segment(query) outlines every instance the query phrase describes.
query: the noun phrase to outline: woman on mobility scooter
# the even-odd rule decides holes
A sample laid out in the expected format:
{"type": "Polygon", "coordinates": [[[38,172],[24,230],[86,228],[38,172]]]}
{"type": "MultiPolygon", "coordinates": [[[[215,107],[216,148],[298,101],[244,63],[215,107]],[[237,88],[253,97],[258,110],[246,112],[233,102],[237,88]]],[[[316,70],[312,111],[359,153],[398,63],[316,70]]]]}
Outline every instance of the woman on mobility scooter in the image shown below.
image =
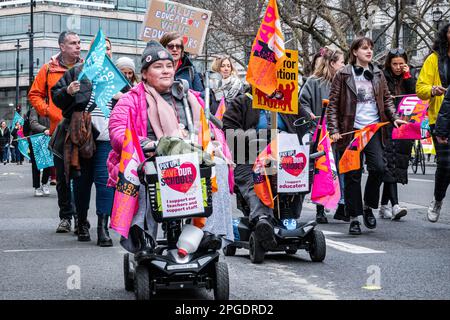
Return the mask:
{"type": "MultiPolygon", "coordinates": [[[[201,106],[196,96],[183,87],[183,84],[174,80],[175,72],[172,55],[156,41],[150,41],[142,54],[142,81],[122,97],[117,104],[111,114],[109,126],[111,141],[113,149],[108,160],[108,165],[110,176],[110,184],[115,185],[118,177],[120,158],[128,119],[133,124],[141,146],[145,152],[156,147],[156,141],[169,137],[174,137],[188,140],[193,137],[194,128],[198,128],[201,106]]],[[[151,213],[145,188],[141,185],[139,196],[139,208],[132,221],[128,239],[122,237],[121,245],[126,249],[134,254],[139,267],[144,261],[154,259],[155,254],[159,254],[156,238],[158,225],[151,213]]],[[[213,234],[205,232],[198,248],[197,252],[215,251],[221,248],[221,240],[213,234]]],[[[191,220],[194,225],[201,228],[205,222],[205,218],[195,218],[191,220]]],[[[145,157],[152,157],[154,152],[146,152],[145,157]]],[[[219,296],[225,298],[228,294],[219,296]]]]}
{"type": "MultiPolygon", "coordinates": [[[[257,263],[263,262],[265,251],[284,251],[291,254],[302,248],[309,251],[314,261],[322,261],[325,256],[325,240],[319,230],[313,230],[316,225],[315,221],[301,225],[296,222],[300,216],[304,194],[299,193],[291,194],[287,197],[280,197],[281,208],[277,206],[277,217],[274,217],[274,211],[263,203],[257,195],[254,188],[253,167],[257,154],[251,154],[259,148],[252,149],[251,145],[256,142],[266,144],[271,141],[270,113],[266,111],[252,108],[252,99],[250,87],[245,93],[235,98],[230,104],[223,118],[223,126],[229,140],[233,135],[235,141],[234,160],[237,165],[235,169],[235,183],[238,199],[238,207],[241,202],[244,207],[244,215],[248,213],[248,218],[240,219],[245,222],[246,226],[239,225],[235,243],[228,246],[224,249],[225,255],[234,255],[237,246],[250,249],[250,258],[252,262],[257,263]],[[315,233],[320,239],[319,251],[315,250],[315,233]],[[291,224],[288,230],[282,227],[284,223],[291,224]],[[241,142],[245,140],[245,150],[241,142]]],[[[306,125],[293,125],[300,120],[297,115],[277,114],[278,131],[297,134],[300,142],[309,129],[306,125]]],[[[271,176],[272,184],[275,179],[271,176]]]]}

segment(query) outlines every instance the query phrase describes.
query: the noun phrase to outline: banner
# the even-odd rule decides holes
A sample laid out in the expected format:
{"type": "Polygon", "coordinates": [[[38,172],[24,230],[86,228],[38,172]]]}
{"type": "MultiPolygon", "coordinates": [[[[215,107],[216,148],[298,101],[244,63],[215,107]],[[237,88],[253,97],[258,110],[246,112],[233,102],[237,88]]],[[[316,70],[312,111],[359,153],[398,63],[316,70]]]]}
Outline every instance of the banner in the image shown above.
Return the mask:
{"type": "Polygon", "coordinates": [[[164,34],[171,32],[177,32],[183,37],[184,49],[185,51],[195,55],[201,55],[212,13],[213,12],[207,10],[201,9],[170,1],[150,0],[148,4],[146,15],[144,19],[141,31],[140,40],[147,42],[153,39],[159,41],[164,34]]]}
{"type": "Polygon", "coordinates": [[[277,71],[280,70],[286,56],[285,52],[284,37],[281,28],[281,24],[276,0],[269,0],[267,8],[253,44],[247,71],[246,79],[252,86],[257,88],[266,94],[271,95],[278,87],[277,71]]]}
{"type": "Polygon", "coordinates": [[[381,123],[375,123],[367,126],[362,129],[358,130],[354,133],[354,138],[346,149],[340,160],[339,165],[339,173],[342,174],[346,173],[350,171],[357,170],[361,168],[361,163],[360,154],[361,152],[369,142],[375,133],[382,127],[388,124],[388,122],[381,123]]]}
{"type": "Polygon", "coordinates": [[[94,97],[94,101],[104,114],[106,118],[109,118],[110,113],[110,109],[108,108],[108,104],[115,94],[119,92],[122,88],[129,84],[123,75],[117,68],[106,54],[102,66],[99,70],[99,72],[92,82],[92,93],[94,97]]]}
{"type": "Polygon", "coordinates": [[[273,195],[270,182],[267,173],[265,166],[272,160],[277,160],[272,158],[272,154],[277,154],[277,143],[274,138],[258,156],[253,166],[253,174],[254,190],[257,196],[263,204],[272,209],[274,208],[274,204],[273,195]]]}
{"type": "Polygon", "coordinates": [[[278,136],[278,155],[277,178],[277,193],[292,193],[305,192],[309,191],[309,150],[310,146],[305,143],[309,142],[310,137],[307,133],[303,138],[303,145],[300,145],[297,134],[280,133],[278,136]]]}
{"type": "Polygon", "coordinates": [[[38,134],[30,136],[30,140],[32,145],[33,152],[37,167],[38,171],[49,167],[53,167],[54,165],[52,152],[48,148],[51,137],[44,134],[38,134]]]}
{"type": "Polygon", "coordinates": [[[171,218],[204,212],[203,197],[203,189],[200,177],[200,171],[197,153],[188,153],[177,155],[156,157],[156,163],[160,188],[162,207],[164,214],[164,218],[171,218]]]}
{"type": "Polygon", "coordinates": [[[13,120],[11,121],[10,128],[9,128],[11,132],[14,128],[16,123],[19,122],[22,127],[24,123],[24,119],[19,113],[15,112],[13,120]]]}
{"type": "MultiPolygon", "coordinates": [[[[421,141],[423,148],[424,154],[429,154],[436,155],[436,153],[432,137],[430,137],[426,139],[422,139],[421,141]]],[[[414,147],[413,150],[414,152],[414,147]]]]}
{"type": "Polygon", "coordinates": [[[318,145],[318,152],[322,151],[326,154],[316,159],[315,163],[314,180],[311,195],[311,199],[314,203],[322,205],[327,209],[335,209],[337,206],[341,197],[340,185],[333,153],[331,146],[331,141],[327,131],[326,120],[325,117],[322,121],[322,127],[318,145]]]}
{"type": "Polygon", "coordinates": [[[278,88],[270,96],[265,94],[265,93],[256,87],[252,87],[253,101],[253,108],[268,110],[274,112],[289,114],[298,114],[298,94],[299,90],[298,85],[298,51],[294,50],[286,50],[286,58],[283,63],[281,69],[277,71],[277,78],[278,88]]]}
{"type": "Polygon", "coordinates": [[[18,131],[18,148],[22,155],[29,160],[30,160],[29,152],[30,152],[29,148],[29,144],[23,133],[23,129],[22,129],[18,131]]]}
{"type": "Polygon", "coordinates": [[[418,140],[424,138],[428,138],[430,135],[430,133],[422,130],[422,122],[426,119],[427,115],[428,105],[428,101],[424,101],[417,97],[417,95],[410,95],[404,97],[399,104],[397,112],[403,119],[409,123],[403,125],[399,128],[394,128],[392,134],[392,139],[396,140],[399,139],[407,139],[418,140]]]}
{"type": "Polygon", "coordinates": [[[222,121],[223,120],[223,116],[226,110],[226,108],[225,97],[222,97],[222,98],[217,109],[215,116],[218,119],[222,121]]]}
{"type": "Polygon", "coordinates": [[[121,155],[119,170],[118,179],[114,196],[110,227],[124,237],[128,238],[129,229],[131,225],[132,220],[138,209],[140,182],[137,171],[139,164],[145,160],[142,150],[132,122],[130,120],[132,115],[128,115],[128,120],[121,155]]]}
{"type": "Polygon", "coordinates": [[[97,75],[101,70],[106,54],[106,40],[104,35],[101,29],[97,32],[97,34],[94,41],[91,46],[85,61],[83,65],[83,68],[78,77],[79,82],[85,75],[91,82],[97,75]]]}

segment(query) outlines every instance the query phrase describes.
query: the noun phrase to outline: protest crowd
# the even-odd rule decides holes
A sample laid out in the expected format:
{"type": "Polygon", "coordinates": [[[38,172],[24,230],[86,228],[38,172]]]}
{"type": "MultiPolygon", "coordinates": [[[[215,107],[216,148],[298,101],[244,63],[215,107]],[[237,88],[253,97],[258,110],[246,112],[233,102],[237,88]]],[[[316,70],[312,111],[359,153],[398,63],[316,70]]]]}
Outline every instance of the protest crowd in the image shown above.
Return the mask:
{"type": "MultiPolygon", "coordinates": [[[[19,165],[23,164],[25,156],[32,164],[32,183],[36,197],[50,195],[49,183],[55,180],[60,222],[56,227],[56,233],[76,233],[78,241],[91,241],[88,217],[92,185],[95,184],[95,210],[97,217],[97,245],[103,247],[113,246],[109,228],[121,233],[121,246],[141,257],[151,253],[155,246],[157,226],[146,205],[146,195],[135,172],[138,164],[164,148],[161,141],[170,136],[197,142],[216,164],[213,188],[214,215],[207,218],[193,218],[191,223],[205,231],[200,248],[217,249],[234,240],[231,208],[232,194],[238,191],[249,206],[249,219],[262,245],[270,247],[273,242],[273,188],[256,165],[263,149],[253,150],[250,146],[254,141],[265,146],[275,143],[282,132],[297,136],[300,144],[305,145],[307,135],[308,154],[326,149],[322,156],[311,163],[311,170],[304,166],[292,176],[301,176],[301,170],[311,171],[307,188],[299,192],[304,195],[294,209],[301,213],[304,196],[309,193],[317,209],[316,223],[328,223],[327,213],[333,212],[333,219],[348,222],[349,235],[362,235],[362,222],[367,229],[376,229],[378,220],[373,211],[378,209],[378,218],[398,220],[407,216],[408,208],[400,206],[398,184],[408,184],[408,167],[417,126],[421,127],[426,114],[437,155],[437,167],[434,189],[427,216],[429,222],[437,222],[450,180],[450,93],[449,24],[440,30],[417,78],[411,75],[405,48],[388,49],[384,66],[373,63],[374,41],[367,37],[356,37],[347,53],[327,45],[316,53],[313,71],[299,86],[290,81],[285,73],[276,73],[287,58],[282,37],[276,37],[270,48],[268,34],[257,35],[245,80],[239,78],[232,58],[224,55],[216,57],[207,76],[196,71],[182,35],[175,32],[166,33],[160,40],[149,40],[142,54],[140,71],[131,58],[122,57],[113,62],[114,43],[100,31],[92,41],[87,57],[81,57],[80,35],[70,30],[61,32],[58,41],[60,51],[41,67],[28,94],[31,108],[25,115],[16,115],[9,128],[4,120],[0,126],[0,153],[4,166],[11,160],[19,165]],[[413,97],[420,104],[427,102],[428,110],[407,116],[399,112],[403,99],[413,97]],[[106,66],[115,73],[112,80],[97,81],[106,66]],[[132,215],[124,222],[118,213],[125,203],[132,215]],[[368,174],[364,188],[362,182],[364,165],[368,174]],[[277,74],[286,78],[282,85],[277,82],[277,74]],[[137,187],[128,193],[126,189],[132,183],[137,187]],[[282,106],[291,113],[275,111],[282,106]],[[256,103],[267,108],[255,108],[256,103]]],[[[293,165],[285,167],[286,171],[299,169],[293,165]]]]}

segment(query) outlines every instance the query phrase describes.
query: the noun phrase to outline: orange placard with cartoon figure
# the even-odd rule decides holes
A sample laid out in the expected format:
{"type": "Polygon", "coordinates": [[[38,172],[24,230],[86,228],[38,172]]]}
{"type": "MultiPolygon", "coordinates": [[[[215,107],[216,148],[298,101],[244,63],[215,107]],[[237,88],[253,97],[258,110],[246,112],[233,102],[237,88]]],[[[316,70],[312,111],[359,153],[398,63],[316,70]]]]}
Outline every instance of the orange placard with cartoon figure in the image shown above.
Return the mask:
{"type": "Polygon", "coordinates": [[[286,59],[284,60],[282,68],[277,71],[278,89],[270,95],[267,95],[257,88],[253,87],[253,108],[258,109],[262,109],[274,112],[289,114],[298,114],[298,51],[294,50],[286,50],[286,59]]]}

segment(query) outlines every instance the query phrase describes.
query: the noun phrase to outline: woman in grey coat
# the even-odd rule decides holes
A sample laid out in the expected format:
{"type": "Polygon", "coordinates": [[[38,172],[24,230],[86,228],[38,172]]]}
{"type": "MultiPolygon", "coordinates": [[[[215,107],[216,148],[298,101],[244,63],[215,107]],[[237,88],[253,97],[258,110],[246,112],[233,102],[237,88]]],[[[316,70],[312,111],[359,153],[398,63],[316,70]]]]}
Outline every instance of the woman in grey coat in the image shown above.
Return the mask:
{"type": "MultiPolygon", "coordinates": [[[[328,99],[333,78],[337,71],[344,67],[344,53],[338,49],[334,50],[328,47],[320,48],[320,59],[319,59],[312,76],[308,79],[300,91],[299,100],[300,105],[299,110],[299,116],[304,117],[307,121],[318,120],[322,113],[322,99],[328,99]]],[[[325,208],[321,205],[316,205],[316,219],[317,223],[328,223],[325,213],[325,208]]],[[[335,219],[347,221],[348,219],[345,215],[344,204],[344,200],[342,197],[334,217],[335,219]]]]}

